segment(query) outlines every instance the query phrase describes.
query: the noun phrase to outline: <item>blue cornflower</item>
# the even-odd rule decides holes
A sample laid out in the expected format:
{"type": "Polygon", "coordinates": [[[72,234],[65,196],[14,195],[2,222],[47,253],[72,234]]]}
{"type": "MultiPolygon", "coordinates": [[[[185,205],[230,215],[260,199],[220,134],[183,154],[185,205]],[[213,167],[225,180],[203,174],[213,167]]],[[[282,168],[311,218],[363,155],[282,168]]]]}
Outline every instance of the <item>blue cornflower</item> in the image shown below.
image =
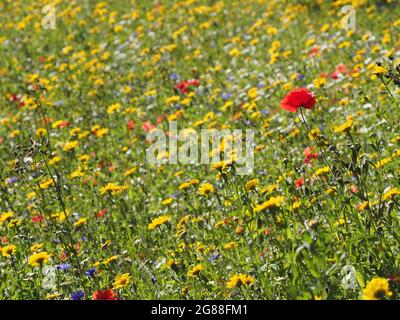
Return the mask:
{"type": "Polygon", "coordinates": [[[92,268],[90,269],[86,271],[85,270],[85,275],[92,277],[96,272],[96,268],[92,268]]]}
{"type": "Polygon", "coordinates": [[[68,263],[65,263],[61,264],[56,266],[56,267],[58,271],[66,271],[71,268],[71,265],[68,263]]]}
{"type": "Polygon", "coordinates": [[[79,291],[72,293],[70,295],[71,300],[81,300],[85,295],[83,291],[79,290],[79,291]]]}

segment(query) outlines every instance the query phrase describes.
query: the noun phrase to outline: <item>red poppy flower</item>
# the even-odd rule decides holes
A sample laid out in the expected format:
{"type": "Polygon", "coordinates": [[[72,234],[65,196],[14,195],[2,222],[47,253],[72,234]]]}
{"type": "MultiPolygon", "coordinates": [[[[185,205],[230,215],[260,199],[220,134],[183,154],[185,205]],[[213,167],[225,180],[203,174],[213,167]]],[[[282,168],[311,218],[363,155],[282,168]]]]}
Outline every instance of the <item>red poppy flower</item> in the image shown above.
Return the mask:
{"type": "Polygon", "coordinates": [[[295,181],[295,187],[298,188],[302,187],[304,184],[304,178],[302,177],[298,179],[295,181]]]}
{"type": "Polygon", "coordinates": [[[318,153],[313,153],[313,149],[310,147],[306,147],[303,152],[305,157],[304,163],[305,162],[306,164],[310,164],[312,159],[318,159],[319,155],[318,153]]]}
{"type": "Polygon", "coordinates": [[[113,290],[109,289],[105,290],[96,290],[93,294],[92,299],[95,300],[116,300],[118,299],[116,295],[113,290]]]}
{"type": "Polygon", "coordinates": [[[147,121],[142,124],[142,128],[146,133],[152,129],[153,129],[156,127],[150,122],[147,121]]]}
{"type": "Polygon", "coordinates": [[[307,56],[309,57],[313,57],[316,56],[319,52],[320,51],[318,47],[314,47],[308,52],[307,56]]]}
{"type": "Polygon", "coordinates": [[[35,223],[40,222],[44,220],[44,217],[43,216],[39,214],[40,215],[36,215],[31,218],[31,221],[35,223]]]}
{"type": "Polygon", "coordinates": [[[189,79],[187,83],[192,86],[195,86],[196,87],[200,85],[200,81],[197,79],[191,79],[190,81],[189,79]]]}
{"type": "Polygon", "coordinates": [[[306,88],[301,88],[293,90],[284,97],[281,102],[281,108],[282,108],[290,112],[296,112],[298,108],[303,107],[308,109],[312,109],[315,105],[316,103],[316,99],[313,93],[309,92],[306,88]]]}
{"type": "Polygon", "coordinates": [[[331,78],[335,80],[338,79],[341,74],[348,74],[349,72],[347,68],[344,64],[338,64],[336,67],[335,71],[330,75],[330,79],[331,78]]]}
{"type": "Polygon", "coordinates": [[[133,130],[135,127],[135,122],[133,120],[129,120],[127,123],[127,126],[128,130],[133,130]]]}
{"type": "Polygon", "coordinates": [[[156,124],[160,124],[164,121],[165,117],[164,115],[159,115],[157,118],[156,122],[158,123],[156,124]]]}
{"type": "Polygon", "coordinates": [[[187,94],[188,92],[188,88],[191,86],[197,87],[200,85],[200,81],[197,79],[193,79],[186,81],[186,80],[181,82],[175,86],[175,89],[179,90],[182,94],[187,94]]]}
{"type": "Polygon", "coordinates": [[[105,208],[103,209],[96,214],[97,218],[98,216],[99,218],[104,216],[108,211],[108,210],[109,209],[105,208]]]}
{"type": "Polygon", "coordinates": [[[175,86],[175,89],[179,90],[182,94],[187,94],[187,89],[189,85],[187,82],[188,81],[183,81],[181,82],[175,86]]]}
{"type": "Polygon", "coordinates": [[[357,193],[358,191],[358,190],[357,186],[353,185],[351,185],[350,190],[352,193],[357,193]]]}

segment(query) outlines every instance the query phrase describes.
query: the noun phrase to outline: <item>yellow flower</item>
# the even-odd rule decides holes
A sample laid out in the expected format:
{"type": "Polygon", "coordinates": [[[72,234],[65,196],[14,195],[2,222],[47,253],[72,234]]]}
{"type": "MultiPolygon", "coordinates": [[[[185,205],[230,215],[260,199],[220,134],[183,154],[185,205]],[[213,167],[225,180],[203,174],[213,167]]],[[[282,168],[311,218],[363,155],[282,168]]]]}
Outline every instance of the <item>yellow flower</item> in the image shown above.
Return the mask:
{"type": "Polygon", "coordinates": [[[198,265],[194,266],[188,273],[189,278],[190,277],[194,277],[198,276],[200,272],[204,270],[204,266],[200,265],[198,265]]]}
{"type": "Polygon", "coordinates": [[[172,268],[176,268],[178,264],[177,263],[174,259],[169,259],[166,264],[167,264],[168,267],[172,268]]]}
{"type": "Polygon", "coordinates": [[[106,186],[101,187],[100,189],[100,193],[101,195],[106,194],[110,194],[115,195],[120,193],[128,189],[128,186],[118,186],[117,184],[111,183],[107,183],[106,186]]]}
{"type": "Polygon", "coordinates": [[[202,195],[207,195],[215,192],[215,189],[213,185],[209,183],[203,183],[199,188],[199,194],[202,195]]]}
{"type": "Polygon", "coordinates": [[[249,181],[248,181],[245,186],[246,190],[249,191],[255,190],[255,189],[259,184],[260,183],[259,179],[253,179],[249,181]]]}
{"type": "Polygon", "coordinates": [[[41,252],[33,254],[29,257],[28,264],[31,266],[41,266],[46,263],[47,263],[51,255],[50,255],[46,252],[41,252]]]}
{"type": "Polygon", "coordinates": [[[266,193],[270,193],[278,188],[278,185],[276,184],[272,184],[274,185],[269,185],[263,188],[261,191],[262,194],[266,193]]]}
{"type": "Polygon", "coordinates": [[[239,246],[238,243],[233,241],[234,242],[230,242],[224,245],[224,249],[228,249],[228,250],[236,248],[239,246]]]}
{"type": "Polygon", "coordinates": [[[50,178],[44,181],[39,184],[40,189],[46,190],[49,187],[54,184],[54,182],[52,178],[50,178]]]}
{"type": "Polygon", "coordinates": [[[197,179],[192,179],[183,183],[179,186],[179,190],[185,190],[189,188],[191,186],[195,185],[199,183],[199,180],[197,179]]]}
{"type": "Polygon", "coordinates": [[[121,105],[120,103],[116,103],[111,105],[107,108],[107,113],[109,114],[113,114],[116,110],[118,113],[119,109],[120,111],[121,105]]]}
{"type": "Polygon", "coordinates": [[[54,157],[50,159],[48,163],[50,164],[48,165],[53,165],[61,161],[61,158],[58,156],[54,156],[54,157]]]}
{"type": "Polygon", "coordinates": [[[366,287],[363,291],[363,299],[366,300],[381,300],[385,298],[389,298],[392,296],[392,292],[390,290],[388,279],[376,277],[369,282],[366,287]]]}
{"type": "Polygon", "coordinates": [[[327,80],[326,77],[317,77],[313,82],[314,86],[317,88],[323,87],[325,84],[327,80]]]}
{"type": "Polygon", "coordinates": [[[334,126],[334,132],[337,133],[347,132],[352,128],[353,124],[353,122],[351,118],[349,118],[346,122],[338,126],[334,126]]]}
{"type": "Polygon", "coordinates": [[[36,130],[36,134],[38,137],[42,137],[46,135],[47,134],[47,130],[44,128],[40,128],[36,130]]]}
{"type": "Polygon", "coordinates": [[[4,213],[0,215],[0,225],[1,225],[6,221],[11,219],[14,215],[15,214],[11,211],[4,213]]]}
{"type": "Polygon", "coordinates": [[[238,275],[233,275],[229,280],[226,285],[227,288],[232,289],[243,285],[246,286],[246,287],[255,282],[255,279],[252,277],[248,275],[240,274],[236,274],[238,275]]]}
{"type": "Polygon", "coordinates": [[[43,243],[37,243],[39,244],[35,244],[30,247],[30,251],[33,253],[34,253],[38,251],[43,247],[43,243]]]}
{"type": "Polygon", "coordinates": [[[3,257],[5,257],[10,258],[12,254],[13,255],[16,250],[16,246],[14,245],[8,245],[2,248],[1,249],[1,253],[3,257]]]}
{"type": "Polygon", "coordinates": [[[75,227],[77,227],[81,226],[87,222],[88,218],[79,218],[74,224],[75,227]]]}
{"type": "Polygon", "coordinates": [[[386,74],[387,72],[387,71],[384,67],[376,65],[373,70],[373,74],[377,75],[378,74],[386,74]]]}
{"type": "Polygon", "coordinates": [[[74,140],[76,141],[71,141],[64,144],[63,149],[63,151],[68,152],[72,150],[76,149],[76,148],[78,145],[78,141],[74,140]]]}
{"type": "Polygon", "coordinates": [[[272,197],[266,201],[261,204],[257,205],[254,209],[254,212],[257,213],[261,212],[267,209],[279,207],[283,204],[284,200],[284,197],[282,196],[278,196],[276,197],[272,197]]]}
{"type": "Polygon", "coordinates": [[[165,224],[169,222],[171,217],[168,215],[163,215],[165,216],[161,216],[154,219],[152,221],[148,226],[148,230],[152,230],[163,224],[165,224]]]}
{"type": "Polygon", "coordinates": [[[131,282],[132,277],[131,279],[130,273],[124,273],[126,274],[118,275],[115,277],[115,281],[113,284],[113,289],[122,289],[127,287],[131,282]]]}
{"type": "Polygon", "coordinates": [[[135,167],[132,168],[125,171],[124,176],[129,176],[133,174],[133,173],[137,171],[137,168],[135,167]]]}
{"type": "Polygon", "coordinates": [[[388,191],[383,194],[382,199],[384,201],[390,200],[395,195],[400,195],[400,189],[398,188],[390,188],[388,191]]]}
{"type": "Polygon", "coordinates": [[[326,167],[320,168],[316,170],[315,175],[318,176],[324,175],[330,172],[330,169],[327,165],[326,167]]]}
{"type": "Polygon", "coordinates": [[[103,264],[109,264],[117,260],[119,257],[118,255],[113,255],[115,256],[112,256],[108,258],[103,261],[103,264]]]}
{"type": "Polygon", "coordinates": [[[168,198],[161,202],[162,205],[168,205],[172,203],[173,199],[174,198],[168,198]]]}

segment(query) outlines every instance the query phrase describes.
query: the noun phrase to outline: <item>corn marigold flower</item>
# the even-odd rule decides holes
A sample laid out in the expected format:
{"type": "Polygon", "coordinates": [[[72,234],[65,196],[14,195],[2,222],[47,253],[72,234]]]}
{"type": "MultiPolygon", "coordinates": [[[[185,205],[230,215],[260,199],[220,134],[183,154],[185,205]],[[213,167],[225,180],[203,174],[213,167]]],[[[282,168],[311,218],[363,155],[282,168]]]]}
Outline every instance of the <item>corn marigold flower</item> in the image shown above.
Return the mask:
{"type": "Polygon", "coordinates": [[[199,180],[197,179],[193,179],[189,180],[183,183],[179,186],[179,190],[185,190],[189,188],[191,186],[197,185],[199,182],[199,180]]]}
{"type": "Polygon", "coordinates": [[[301,88],[293,90],[284,97],[281,102],[281,108],[290,112],[296,112],[298,108],[299,108],[303,107],[307,109],[311,109],[315,106],[316,102],[316,99],[314,94],[308,91],[308,89],[304,88],[301,88]]]}
{"type": "Polygon", "coordinates": [[[31,266],[41,266],[46,263],[47,263],[51,255],[46,252],[41,252],[33,254],[29,257],[28,264],[31,266]]]}
{"type": "Polygon", "coordinates": [[[77,148],[79,142],[75,140],[76,141],[71,141],[64,144],[63,149],[64,152],[68,152],[77,148]]]}
{"type": "Polygon", "coordinates": [[[388,72],[386,68],[382,67],[383,66],[376,65],[373,70],[372,73],[375,75],[384,75],[388,73],[386,72],[388,72]]]}
{"type": "Polygon", "coordinates": [[[86,224],[86,223],[88,219],[89,218],[79,218],[74,224],[75,227],[79,227],[85,224],[86,224]]]}
{"type": "Polygon", "coordinates": [[[255,283],[255,279],[252,277],[248,275],[240,274],[235,274],[237,275],[233,275],[226,284],[226,287],[230,289],[236,288],[241,286],[245,286],[246,287],[253,283],[255,283]]]}
{"type": "Polygon", "coordinates": [[[1,248],[1,253],[3,257],[9,258],[14,254],[16,250],[16,246],[14,245],[8,245],[6,246],[1,248]]]}
{"type": "Polygon", "coordinates": [[[148,226],[148,230],[152,230],[160,226],[161,225],[165,224],[169,222],[171,218],[169,215],[164,215],[159,217],[158,217],[152,220],[152,221],[148,226]]]}
{"type": "Polygon", "coordinates": [[[114,183],[107,183],[106,185],[100,188],[100,193],[101,195],[106,194],[116,195],[128,189],[128,186],[120,186],[114,183]]]}
{"type": "Polygon", "coordinates": [[[400,195],[400,188],[391,188],[383,194],[382,199],[384,201],[391,200],[393,196],[398,195],[400,195]]]}
{"type": "Polygon", "coordinates": [[[353,121],[350,117],[347,121],[342,124],[338,126],[334,126],[334,132],[337,133],[344,133],[350,131],[353,125],[353,121]]]}
{"type": "Polygon", "coordinates": [[[124,273],[126,274],[118,275],[116,276],[113,285],[113,289],[123,289],[127,287],[131,282],[132,278],[130,274],[131,273],[124,273]]]}
{"type": "Polygon", "coordinates": [[[245,187],[247,191],[251,191],[255,190],[258,185],[260,184],[260,180],[258,179],[253,179],[249,181],[248,181],[245,186],[245,187]]]}
{"type": "Polygon", "coordinates": [[[276,197],[272,197],[266,201],[261,204],[257,205],[254,209],[254,213],[258,213],[271,208],[275,208],[279,207],[283,204],[284,200],[284,197],[282,196],[278,196],[276,197]]]}
{"type": "Polygon", "coordinates": [[[41,137],[45,136],[47,134],[47,130],[44,128],[38,128],[36,131],[36,136],[41,137]]]}
{"type": "Polygon", "coordinates": [[[109,264],[115,261],[119,258],[119,255],[114,255],[108,258],[103,261],[103,264],[109,264]]]}
{"type": "Polygon", "coordinates": [[[5,222],[9,220],[11,220],[11,219],[14,215],[15,214],[11,211],[3,213],[0,216],[0,225],[1,225],[5,222]]]}
{"type": "Polygon", "coordinates": [[[238,243],[233,241],[233,242],[226,243],[224,246],[224,249],[230,250],[231,249],[237,248],[239,245],[238,243]]]}
{"type": "Polygon", "coordinates": [[[161,204],[166,206],[172,203],[173,199],[174,198],[168,198],[164,200],[161,202],[161,204]]]}
{"type": "Polygon", "coordinates": [[[118,299],[116,295],[113,290],[109,289],[105,290],[96,290],[93,294],[92,299],[95,300],[116,300],[118,299]]]}
{"type": "Polygon", "coordinates": [[[373,279],[372,279],[363,290],[363,299],[366,300],[381,300],[386,298],[390,298],[393,294],[390,290],[389,283],[388,279],[377,277],[373,279]]]}
{"type": "Polygon", "coordinates": [[[194,266],[190,271],[189,269],[188,276],[191,277],[195,277],[199,275],[201,271],[205,270],[204,269],[204,266],[199,264],[199,265],[194,266]]]}
{"type": "Polygon", "coordinates": [[[198,193],[201,195],[208,195],[215,192],[215,189],[213,185],[209,183],[202,183],[204,184],[200,185],[198,193]]]}

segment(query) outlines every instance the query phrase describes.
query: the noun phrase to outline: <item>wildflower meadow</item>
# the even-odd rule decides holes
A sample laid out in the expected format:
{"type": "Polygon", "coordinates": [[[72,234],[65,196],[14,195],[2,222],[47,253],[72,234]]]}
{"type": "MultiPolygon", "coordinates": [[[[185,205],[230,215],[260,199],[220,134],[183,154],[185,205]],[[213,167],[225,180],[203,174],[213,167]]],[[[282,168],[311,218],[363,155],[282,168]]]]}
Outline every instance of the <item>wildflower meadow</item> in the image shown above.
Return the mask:
{"type": "Polygon", "coordinates": [[[400,6],[398,1],[336,0],[124,0],[102,1],[80,0],[3,0],[0,7],[0,299],[113,300],[205,300],[273,300],[400,299],[400,6]]]}

